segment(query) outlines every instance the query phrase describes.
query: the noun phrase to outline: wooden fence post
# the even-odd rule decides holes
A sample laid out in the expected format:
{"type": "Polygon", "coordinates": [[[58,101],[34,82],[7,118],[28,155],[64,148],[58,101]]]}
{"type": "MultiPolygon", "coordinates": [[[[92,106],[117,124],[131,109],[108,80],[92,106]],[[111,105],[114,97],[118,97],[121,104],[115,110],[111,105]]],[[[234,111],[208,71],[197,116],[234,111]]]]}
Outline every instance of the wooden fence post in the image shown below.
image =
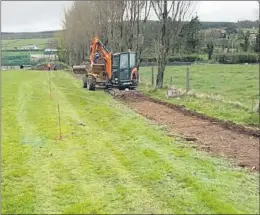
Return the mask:
{"type": "Polygon", "coordinates": [[[154,85],[154,67],[152,65],[152,83],[151,83],[153,87],[154,85]]]}

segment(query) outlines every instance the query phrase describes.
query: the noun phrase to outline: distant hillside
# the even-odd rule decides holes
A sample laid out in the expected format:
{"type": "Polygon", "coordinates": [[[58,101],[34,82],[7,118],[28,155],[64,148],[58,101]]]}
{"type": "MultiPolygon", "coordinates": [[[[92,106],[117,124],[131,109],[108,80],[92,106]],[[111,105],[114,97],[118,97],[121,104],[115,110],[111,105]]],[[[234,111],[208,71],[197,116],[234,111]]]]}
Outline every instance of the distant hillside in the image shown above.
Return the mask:
{"type": "Polygon", "coordinates": [[[1,33],[2,37],[2,40],[22,39],[38,39],[47,38],[51,38],[55,37],[57,33],[63,31],[61,30],[57,30],[55,31],[34,32],[21,32],[17,33],[11,32],[3,32],[1,33]]]}
{"type": "MultiPolygon", "coordinates": [[[[2,33],[2,39],[4,40],[17,39],[36,39],[47,38],[51,38],[55,37],[57,33],[63,31],[61,30],[58,30],[54,31],[34,32],[21,32],[17,33],[5,32],[2,33]]],[[[259,22],[257,21],[243,20],[245,21],[231,22],[213,22],[201,21],[201,25],[202,29],[215,28],[223,28],[232,27],[230,26],[237,28],[258,28],[259,26],[259,22]]],[[[152,20],[148,21],[152,24],[153,22],[155,25],[156,21],[150,21],[152,20]]]]}
{"type": "MultiPolygon", "coordinates": [[[[51,38],[39,38],[21,39],[6,39],[2,40],[2,49],[3,51],[12,50],[17,51],[27,47],[28,48],[27,46],[34,46],[39,49],[44,49],[51,45],[50,41],[51,42],[54,44],[55,41],[53,37],[51,38]]],[[[55,49],[56,47],[58,45],[55,45],[55,49]]]]}

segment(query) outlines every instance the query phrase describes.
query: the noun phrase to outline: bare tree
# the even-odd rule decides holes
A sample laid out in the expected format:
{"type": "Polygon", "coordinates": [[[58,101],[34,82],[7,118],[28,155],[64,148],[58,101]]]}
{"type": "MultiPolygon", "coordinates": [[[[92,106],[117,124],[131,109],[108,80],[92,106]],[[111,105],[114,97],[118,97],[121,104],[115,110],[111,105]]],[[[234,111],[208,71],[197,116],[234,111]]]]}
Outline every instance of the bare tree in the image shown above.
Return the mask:
{"type": "Polygon", "coordinates": [[[146,0],[142,0],[144,1],[137,1],[138,3],[138,9],[137,28],[137,41],[136,45],[137,59],[137,68],[139,71],[140,62],[142,54],[144,50],[144,46],[143,43],[145,39],[144,36],[144,34],[146,30],[146,24],[150,14],[151,8],[151,2],[146,0]],[[143,13],[143,17],[142,15],[143,13]]]}
{"type": "Polygon", "coordinates": [[[109,44],[112,49],[112,51],[122,51],[124,48],[125,44],[123,36],[124,26],[124,22],[123,18],[126,10],[126,1],[122,0],[123,1],[109,1],[105,3],[110,5],[110,7],[107,7],[108,13],[107,19],[111,20],[109,21],[111,22],[107,25],[110,27],[110,34],[109,44]]]}
{"type": "Polygon", "coordinates": [[[258,4],[258,9],[256,9],[256,16],[258,21],[260,22],[260,0],[257,0],[258,4]]]}
{"type": "Polygon", "coordinates": [[[124,39],[127,47],[129,49],[133,49],[133,44],[134,36],[136,33],[136,25],[138,17],[137,14],[137,3],[139,2],[135,1],[127,1],[126,5],[125,22],[125,35],[124,39]]]}
{"type": "Polygon", "coordinates": [[[119,44],[119,48],[121,52],[123,51],[125,46],[124,35],[124,16],[126,12],[127,4],[128,3],[124,0],[120,0],[122,1],[117,2],[117,12],[118,12],[117,14],[117,18],[118,20],[116,28],[117,28],[119,32],[118,33],[119,39],[118,37],[119,44]]]}
{"type": "Polygon", "coordinates": [[[85,57],[88,50],[89,42],[90,32],[94,31],[92,26],[88,24],[88,30],[84,27],[87,23],[86,22],[87,19],[90,24],[91,22],[91,6],[92,6],[90,2],[74,2],[74,4],[68,10],[64,12],[65,17],[63,22],[64,36],[65,46],[69,53],[69,64],[73,64],[76,63],[78,64],[83,61],[85,57]]]}
{"type": "Polygon", "coordinates": [[[100,1],[93,2],[89,1],[75,1],[72,5],[67,11],[64,11],[64,15],[63,28],[65,32],[64,35],[64,40],[65,46],[68,51],[69,55],[69,64],[79,64],[83,62],[89,53],[90,45],[92,38],[97,35],[102,35],[104,40],[104,41],[108,41],[108,21],[104,13],[106,12],[104,2],[100,1]]]}
{"type": "Polygon", "coordinates": [[[139,68],[141,56],[143,51],[144,51],[143,45],[144,35],[145,30],[147,21],[149,17],[151,8],[151,4],[150,1],[144,0],[138,0],[134,1],[127,1],[125,16],[125,31],[124,38],[126,45],[127,48],[131,50],[135,50],[137,54],[137,68],[139,68]]]}
{"type": "Polygon", "coordinates": [[[127,0],[115,1],[117,0],[112,0],[108,1],[97,1],[75,2],[70,9],[64,12],[65,17],[64,20],[64,27],[65,31],[63,44],[64,43],[69,53],[70,64],[76,63],[78,64],[83,61],[89,50],[89,46],[94,35],[95,36],[99,36],[104,44],[110,48],[112,52],[126,51],[127,49],[131,49],[137,51],[137,63],[139,66],[141,54],[143,50],[142,39],[142,34],[144,34],[146,22],[150,13],[151,5],[150,1],[144,0],[131,1],[127,0]]]}
{"type": "Polygon", "coordinates": [[[176,40],[182,29],[184,22],[183,24],[184,19],[191,15],[193,2],[191,1],[178,1],[156,0],[152,0],[151,2],[155,13],[160,23],[161,29],[159,36],[159,41],[156,41],[156,50],[157,56],[158,70],[156,82],[156,88],[162,88],[163,84],[164,72],[167,61],[167,58],[169,54],[169,51],[176,40]]]}

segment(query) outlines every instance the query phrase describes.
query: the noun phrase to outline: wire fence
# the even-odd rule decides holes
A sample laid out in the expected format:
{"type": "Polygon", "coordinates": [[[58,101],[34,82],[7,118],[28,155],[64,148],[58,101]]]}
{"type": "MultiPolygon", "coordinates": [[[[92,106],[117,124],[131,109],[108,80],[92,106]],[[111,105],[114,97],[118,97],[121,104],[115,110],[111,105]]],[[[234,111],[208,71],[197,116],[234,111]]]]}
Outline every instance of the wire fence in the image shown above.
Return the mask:
{"type": "MultiPolygon", "coordinates": [[[[195,99],[200,99],[216,103],[230,105],[236,108],[241,108],[247,111],[253,111],[259,104],[259,65],[233,65],[209,64],[199,65],[191,64],[193,65],[171,66],[167,66],[164,73],[164,88],[168,88],[172,86],[176,87],[181,93],[181,95],[185,95],[195,99]]],[[[147,84],[151,87],[156,85],[157,67],[153,66],[148,67],[141,67],[140,69],[141,83],[147,84]]]]}

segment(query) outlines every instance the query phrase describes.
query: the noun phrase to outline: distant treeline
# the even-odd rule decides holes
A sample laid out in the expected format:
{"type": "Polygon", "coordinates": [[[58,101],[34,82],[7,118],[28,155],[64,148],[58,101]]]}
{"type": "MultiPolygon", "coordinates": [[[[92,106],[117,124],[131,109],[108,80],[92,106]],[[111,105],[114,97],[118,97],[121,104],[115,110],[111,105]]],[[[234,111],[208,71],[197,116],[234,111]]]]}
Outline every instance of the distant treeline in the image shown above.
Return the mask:
{"type": "Polygon", "coordinates": [[[202,30],[203,29],[214,28],[227,28],[231,27],[238,28],[259,28],[259,22],[257,19],[256,21],[244,20],[245,21],[231,22],[206,22],[200,21],[202,30]]]}
{"type": "MultiPolygon", "coordinates": [[[[22,39],[41,38],[51,38],[56,37],[57,33],[61,32],[63,30],[58,30],[57,31],[53,31],[33,32],[21,32],[17,33],[5,32],[2,33],[2,38],[3,40],[12,39],[22,39]]],[[[253,28],[253,27],[257,28],[259,27],[259,23],[258,19],[257,21],[244,20],[246,21],[230,22],[206,22],[201,21],[201,27],[202,29],[215,28],[226,28],[230,27],[241,28],[253,28]]],[[[153,22],[155,23],[156,21],[148,21],[152,23],[153,22]]]]}

